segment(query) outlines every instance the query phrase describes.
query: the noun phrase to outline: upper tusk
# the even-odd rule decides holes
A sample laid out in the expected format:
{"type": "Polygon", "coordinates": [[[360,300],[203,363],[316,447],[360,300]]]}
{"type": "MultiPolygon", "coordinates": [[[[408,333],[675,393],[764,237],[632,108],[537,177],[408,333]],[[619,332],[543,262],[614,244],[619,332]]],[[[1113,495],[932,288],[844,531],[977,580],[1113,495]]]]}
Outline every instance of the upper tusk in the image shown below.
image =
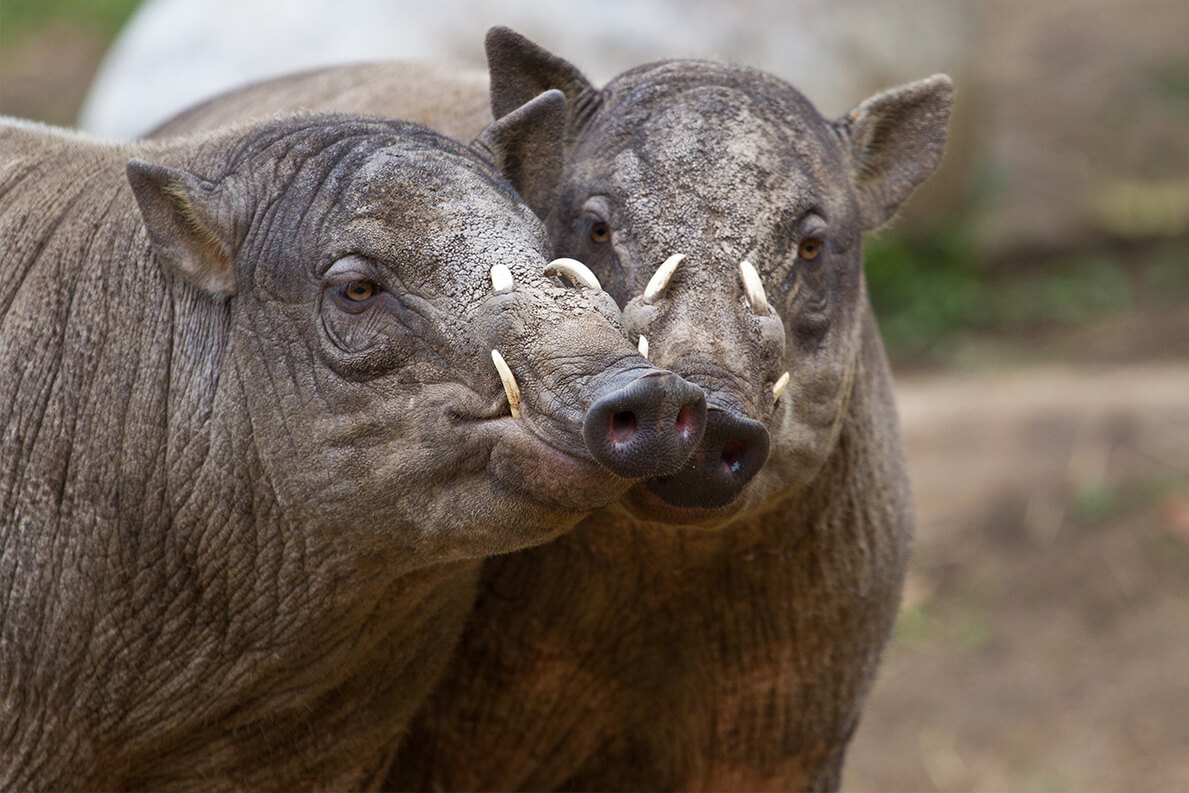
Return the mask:
{"type": "Polygon", "coordinates": [[[656,271],[646,287],[643,297],[645,303],[650,304],[662,297],[675,270],[685,257],[685,254],[674,254],[667,259],[656,271]]]}
{"type": "Polygon", "coordinates": [[[497,294],[508,292],[514,290],[514,280],[509,268],[505,265],[501,264],[497,264],[491,267],[490,274],[493,290],[497,294]]]}
{"type": "Polygon", "coordinates": [[[498,350],[492,349],[491,355],[508,399],[510,411],[513,418],[520,418],[520,409],[521,394],[517,383],[508,365],[498,350]]]}
{"type": "Polygon", "coordinates": [[[745,260],[739,264],[741,273],[745,295],[753,311],[757,313],[768,313],[769,307],[762,283],[754,266],[749,262],[745,260]]]}
{"type": "Polygon", "coordinates": [[[649,343],[647,339],[644,335],[640,335],[638,345],[638,349],[641,356],[646,359],[648,358],[649,347],[649,343]]]}
{"type": "Polygon", "coordinates": [[[781,394],[786,387],[789,381],[789,373],[786,371],[776,382],[773,386],[773,396],[774,402],[778,400],[781,394]]]}
{"type": "Polygon", "coordinates": [[[564,276],[575,285],[579,285],[598,290],[602,289],[600,282],[590,269],[580,261],[570,258],[558,258],[551,262],[544,271],[544,276],[564,276]]]}

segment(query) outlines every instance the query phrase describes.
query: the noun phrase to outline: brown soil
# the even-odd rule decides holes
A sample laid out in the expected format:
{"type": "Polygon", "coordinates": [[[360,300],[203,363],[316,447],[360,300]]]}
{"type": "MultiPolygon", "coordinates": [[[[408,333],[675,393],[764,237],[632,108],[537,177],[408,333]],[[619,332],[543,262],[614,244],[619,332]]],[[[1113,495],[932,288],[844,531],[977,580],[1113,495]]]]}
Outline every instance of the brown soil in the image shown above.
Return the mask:
{"type": "Polygon", "coordinates": [[[1078,369],[1057,368],[911,379],[898,387],[917,505],[917,543],[900,624],[850,753],[845,790],[1189,790],[1189,366],[1173,363],[1078,369]]]}

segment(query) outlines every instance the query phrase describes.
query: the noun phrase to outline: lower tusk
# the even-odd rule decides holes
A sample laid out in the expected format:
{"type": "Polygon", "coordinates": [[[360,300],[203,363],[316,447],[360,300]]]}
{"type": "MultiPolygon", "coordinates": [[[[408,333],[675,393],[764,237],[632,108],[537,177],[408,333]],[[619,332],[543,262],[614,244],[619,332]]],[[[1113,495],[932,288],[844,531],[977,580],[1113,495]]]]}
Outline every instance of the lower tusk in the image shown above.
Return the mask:
{"type": "Polygon", "coordinates": [[[490,274],[493,290],[497,294],[509,292],[514,289],[514,282],[513,277],[508,267],[502,264],[497,264],[491,267],[490,274]]]}
{"type": "Polygon", "coordinates": [[[493,349],[491,353],[492,359],[498,373],[507,397],[512,418],[520,418],[520,409],[521,394],[517,383],[508,365],[498,350],[493,349]]]}
{"type": "Polygon", "coordinates": [[[648,304],[654,303],[663,296],[676,269],[686,256],[683,254],[673,254],[656,271],[647,285],[643,297],[643,301],[648,304]]]}
{"type": "Polygon", "coordinates": [[[646,359],[648,358],[649,347],[649,343],[647,339],[644,335],[640,335],[638,345],[639,354],[646,359]]]}
{"type": "Polygon", "coordinates": [[[774,402],[778,400],[780,396],[785,389],[789,381],[789,373],[785,372],[776,382],[773,386],[773,398],[774,402]]]}
{"type": "Polygon", "coordinates": [[[580,261],[570,258],[558,258],[551,262],[544,271],[544,276],[565,276],[573,285],[579,285],[598,290],[602,289],[600,282],[590,269],[580,261]]]}
{"type": "Polygon", "coordinates": [[[745,295],[754,312],[763,314],[769,312],[769,307],[762,283],[754,266],[749,262],[745,260],[739,264],[745,295]]]}

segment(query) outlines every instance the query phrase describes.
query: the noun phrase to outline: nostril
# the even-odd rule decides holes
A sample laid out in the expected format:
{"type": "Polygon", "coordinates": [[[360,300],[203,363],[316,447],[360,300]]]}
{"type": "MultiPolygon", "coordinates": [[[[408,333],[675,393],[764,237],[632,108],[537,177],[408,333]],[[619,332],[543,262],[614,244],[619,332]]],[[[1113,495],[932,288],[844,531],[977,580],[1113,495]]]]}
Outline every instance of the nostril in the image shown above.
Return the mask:
{"type": "Polygon", "coordinates": [[[721,460],[731,474],[739,474],[747,449],[746,443],[740,440],[732,440],[724,444],[721,454],[721,460]]]}
{"type": "Polygon", "coordinates": [[[612,440],[617,444],[624,444],[631,440],[635,433],[636,423],[636,417],[634,413],[629,411],[621,411],[613,414],[610,421],[610,432],[612,440]]]}
{"type": "Polygon", "coordinates": [[[677,432],[683,440],[688,440],[697,432],[699,423],[697,415],[697,404],[686,404],[678,412],[675,424],[675,428],[677,432]]]}
{"type": "Polygon", "coordinates": [[[687,460],[703,433],[706,407],[701,390],[672,373],[656,372],[638,376],[626,385],[600,397],[591,405],[583,422],[583,437],[587,449],[597,461],[622,478],[642,478],[676,473],[687,460]]]}

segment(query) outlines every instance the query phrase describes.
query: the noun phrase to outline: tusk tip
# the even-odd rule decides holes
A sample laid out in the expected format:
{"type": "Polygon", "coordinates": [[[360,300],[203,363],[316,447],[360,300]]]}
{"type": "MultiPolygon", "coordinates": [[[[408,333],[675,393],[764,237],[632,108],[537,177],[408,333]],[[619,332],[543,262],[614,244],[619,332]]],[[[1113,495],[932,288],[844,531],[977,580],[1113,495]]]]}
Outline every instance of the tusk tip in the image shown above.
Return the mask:
{"type": "Polygon", "coordinates": [[[640,335],[638,343],[638,348],[640,355],[646,359],[648,359],[649,347],[649,343],[647,339],[644,335],[640,335]]]}
{"type": "Polygon", "coordinates": [[[495,264],[490,271],[490,276],[493,290],[496,294],[500,294],[512,291],[515,285],[513,277],[510,270],[506,265],[500,264],[495,264]]]}
{"type": "Polygon", "coordinates": [[[544,276],[563,276],[576,286],[583,286],[597,290],[602,290],[601,284],[598,279],[586,265],[575,259],[562,257],[554,260],[544,269],[544,276]]]}
{"type": "Polygon", "coordinates": [[[788,372],[784,372],[773,386],[773,400],[777,401],[788,384],[790,377],[788,372]]]}
{"type": "Polygon", "coordinates": [[[668,257],[656,271],[646,287],[643,297],[644,302],[650,304],[655,302],[663,296],[676,269],[686,257],[679,252],[668,257]]]}
{"type": "Polygon", "coordinates": [[[762,282],[754,266],[748,260],[742,260],[739,266],[746,299],[754,312],[764,314],[770,310],[762,282]]]}
{"type": "Polygon", "coordinates": [[[500,378],[508,400],[510,412],[513,418],[520,418],[521,414],[519,409],[521,398],[520,390],[514,376],[502,355],[497,349],[491,349],[491,356],[500,378]]]}

